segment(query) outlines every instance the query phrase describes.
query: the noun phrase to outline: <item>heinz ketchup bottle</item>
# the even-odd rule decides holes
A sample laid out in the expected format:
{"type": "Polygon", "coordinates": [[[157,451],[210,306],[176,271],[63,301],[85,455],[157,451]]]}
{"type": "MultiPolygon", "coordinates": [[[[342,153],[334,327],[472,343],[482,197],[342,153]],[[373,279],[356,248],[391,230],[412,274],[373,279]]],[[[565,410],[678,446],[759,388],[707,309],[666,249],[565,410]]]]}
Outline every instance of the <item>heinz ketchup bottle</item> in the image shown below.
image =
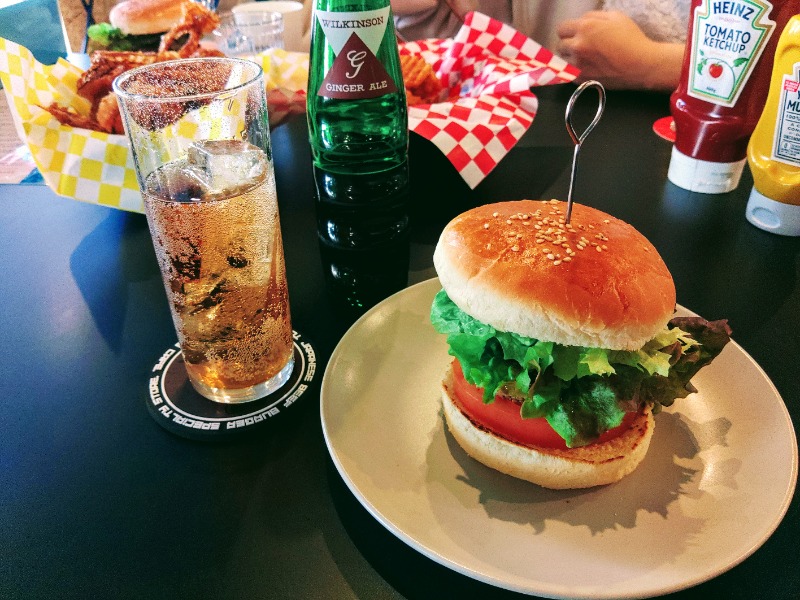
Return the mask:
{"type": "Polygon", "coordinates": [[[667,176],[673,183],[688,190],[706,193],[724,193],[737,188],[746,160],[747,144],[762,112],[768,91],[775,49],[779,36],[789,19],[800,11],[800,0],[693,0],[681,80],[678,87],[671,97],[671,109],[677,135],[667,176]]]}

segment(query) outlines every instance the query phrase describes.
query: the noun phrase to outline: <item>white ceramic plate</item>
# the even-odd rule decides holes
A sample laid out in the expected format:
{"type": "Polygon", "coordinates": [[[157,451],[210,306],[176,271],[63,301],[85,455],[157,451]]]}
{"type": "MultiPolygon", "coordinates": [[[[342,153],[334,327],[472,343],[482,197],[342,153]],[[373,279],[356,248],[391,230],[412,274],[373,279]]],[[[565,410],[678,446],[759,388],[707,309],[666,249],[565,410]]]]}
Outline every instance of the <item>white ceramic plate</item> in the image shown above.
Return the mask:
{"type": "Polygon", "coordinates": [[[430,304],[440,285],[435,278],[402,291],[372,309],[347,332],[333,354],[321,385],[321,414],[325,438],[334,463],[352,492],[373,516],[399,538],[428,557],[463,574],[506,589],[553,598],[624,598],[660,595],[692,586],[726,571],[754,552],[774,531],[788,508],[797,479],[797,442],[785,404],[761,368],[734,342],[692,380],[700,391],[658,415],[649,454],[635,472],[617,484],[581,491],[551,491],[495,472],[469,458],[447,432],[440,413],[439,382],[450,359],[445,340],[429,323],[430,304]]]}

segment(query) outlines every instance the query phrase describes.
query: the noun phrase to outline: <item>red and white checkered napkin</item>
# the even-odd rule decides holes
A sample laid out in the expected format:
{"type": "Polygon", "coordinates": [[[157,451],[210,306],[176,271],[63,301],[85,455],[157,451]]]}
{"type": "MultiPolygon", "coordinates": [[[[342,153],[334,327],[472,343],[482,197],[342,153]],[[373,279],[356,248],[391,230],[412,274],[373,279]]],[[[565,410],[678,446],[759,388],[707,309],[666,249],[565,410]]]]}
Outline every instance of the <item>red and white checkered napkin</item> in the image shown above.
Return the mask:
{"type": "Polygon", "coordinates": [[[471,188],[475,188],[519,140],[532,123],[538,107],[537,97],[531,92],[530,87],[572,81],[578,76],[579,70],[510,26],[477,12],[467,14],[464,25],[453,39],[434,39],[404,43],[401,47],[401,54],[419,54],[430,64],[447,89],[449,101],[426,105],[409,106],[409,128],[435,144],[447,157],[471,188]]]}

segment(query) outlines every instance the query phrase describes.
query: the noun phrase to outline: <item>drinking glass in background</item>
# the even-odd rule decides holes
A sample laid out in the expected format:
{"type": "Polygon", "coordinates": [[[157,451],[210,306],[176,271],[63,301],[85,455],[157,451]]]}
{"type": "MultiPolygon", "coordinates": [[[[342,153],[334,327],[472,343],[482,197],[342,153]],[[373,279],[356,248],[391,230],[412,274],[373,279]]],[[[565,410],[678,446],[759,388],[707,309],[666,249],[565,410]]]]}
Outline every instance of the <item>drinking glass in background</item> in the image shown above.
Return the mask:
{"type": "Polygon", "coordinates": [[[213,33],[214,40],[219,50],[228,56],[254,55],[269,49],[284,47],[284,21],[283,16],[280,12],[263,11],[256,13],[247,13],[245,19],[231,13],[220,15],[220,24],[213,33]]]}
{"type": "Polygon", "coordinates": [[[257,2],[246,2],[233,6],[231,10],[237,22],[248,22],[252,15],[258,15],[265,11],[278,12],[283,15],[284,29],[284,48],[289,51],[304,52],[309,52],[308,38],[304,39],[308,23],[306,22],[310,16],[310,12],[304,11],[304,3],[291,0],[269,0],[257,2]]]}
{"type": "Polygon", "coordinates": [[[189,378],[197,392],[216,402],[235,403],[258,399],[276,390],[290,377],[293,366],[293,341],[262,69],[254,62],[232,58],[202,58],[158,63],[137,68],[118,77],[114,83],[132,152],[150,230],[189,378]]]}

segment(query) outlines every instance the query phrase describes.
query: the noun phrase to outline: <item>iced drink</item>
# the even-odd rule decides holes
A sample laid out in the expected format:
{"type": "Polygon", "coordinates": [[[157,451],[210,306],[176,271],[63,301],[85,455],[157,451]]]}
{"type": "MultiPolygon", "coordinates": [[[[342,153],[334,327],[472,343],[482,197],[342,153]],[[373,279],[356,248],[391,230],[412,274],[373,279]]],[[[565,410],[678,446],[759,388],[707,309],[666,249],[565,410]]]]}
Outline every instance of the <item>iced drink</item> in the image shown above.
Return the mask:
{"type": "Polygon", "coordinates": [[[293,368],[293,343],[263,73],[257,63],[233,58],[197,58],[155,63],[125,72],[113,81],[129,140],[147,216],[189,379],[197,392],[214,401],[229,403],[252,401],[274,392],[288,380],[293,368]]]}
{"type": "Polygon", "coordinates": [[[292,370],[292,335],[274,176],[262,150],[244,141],[219,140],[194,143],[189,149],[187,158],[167,163],[148,176],[144,190],[145,204],[151,231],[187,370],[195,386],[207,395],[229,396],[232,402],[268,381],[274,390],[286,381],[292,370]]]}

